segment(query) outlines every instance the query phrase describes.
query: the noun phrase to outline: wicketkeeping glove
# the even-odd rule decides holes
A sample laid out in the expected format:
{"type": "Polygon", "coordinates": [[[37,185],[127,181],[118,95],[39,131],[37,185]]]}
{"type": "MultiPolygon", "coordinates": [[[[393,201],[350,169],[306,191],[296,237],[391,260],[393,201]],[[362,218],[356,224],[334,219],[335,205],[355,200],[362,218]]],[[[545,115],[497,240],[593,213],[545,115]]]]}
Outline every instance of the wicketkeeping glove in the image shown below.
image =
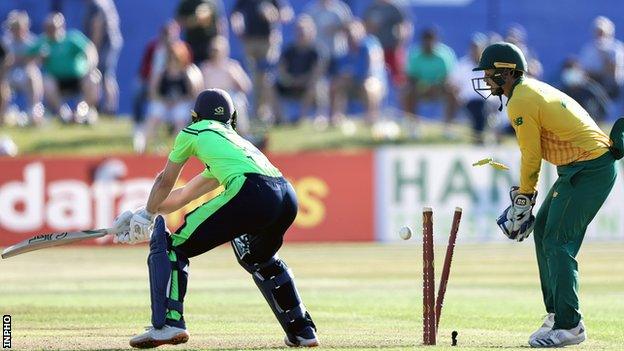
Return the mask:
{"type": "Polygon", "coordinates": [[[497,222],[498,225],[506,236],[510,239],[518,241],[522,241],[529,236],[532,231],[534,226],[535,218],[532,214],[532,209],[535,204],[535,200],[537,196],[537,192],[531,195],[519,194],[519,188],[515,186],[510,189],[510,197],[512,204],[498,217],[497,222]]]}

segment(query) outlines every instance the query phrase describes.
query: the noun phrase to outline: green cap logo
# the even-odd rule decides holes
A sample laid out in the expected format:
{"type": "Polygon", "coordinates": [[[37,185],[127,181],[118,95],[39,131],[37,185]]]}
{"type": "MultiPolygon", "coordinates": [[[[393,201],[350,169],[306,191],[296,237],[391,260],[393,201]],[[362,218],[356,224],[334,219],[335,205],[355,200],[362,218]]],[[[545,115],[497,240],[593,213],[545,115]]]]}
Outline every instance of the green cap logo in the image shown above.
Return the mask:
{"type": "Polygon", "coordinates": [[[518,117],[513,120],[515,126],[519,126],[523,124],[523,119],[522,117],[518,117]]]}

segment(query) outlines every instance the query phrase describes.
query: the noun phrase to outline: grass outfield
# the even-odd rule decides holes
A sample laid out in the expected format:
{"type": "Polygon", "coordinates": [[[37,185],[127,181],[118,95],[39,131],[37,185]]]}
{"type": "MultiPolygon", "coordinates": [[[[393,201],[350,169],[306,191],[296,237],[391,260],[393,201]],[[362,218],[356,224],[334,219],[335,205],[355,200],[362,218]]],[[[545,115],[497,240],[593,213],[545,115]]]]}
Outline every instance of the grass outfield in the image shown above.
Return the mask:
{"type": "MultiPolygon", "coordinates": [[[[71,247],[38,251],[0,262],[0,313],[13,315],[13,349],[128,349],[128,339],[149,323],[149,297],[146,267],[146,247],[85,248],[71,247]]],[[[390,245],[372,244],[288,244],[280,254],[294,270],[301,293],[318,326],[322,348],[351,350],[377,348],[404,350],[420,347],[422,340],[422,263],[419,246],[402,242],[390,245]]],[[[543,313],[532,244],[457,245],[440,327],[438,349],[457,349],[449,346],[451,330],[459,331],[459,348],[468,350],[501,349],[526,349],[528,335],[540,324],[543,313]]],[[[185,314],[191,335],[190,343],[165,349],[262,349],[283,347],[281,330],[249,275],[238,266],[229,247],[221,247],[192,261],[189,291],[185,303],[185,314]]],[[[584,245],[580,257],[582,305],[589,338],[579,349],[594,350],[621,350],[624,343],[624,264],[621,258],[624,244],[592,244],[584,245]]],[[[437,249],[437,268],[441,268],[444,247],[437,249]]]]}
{"type": "MultiPolygon", "coordinates": [[[[16,144],[20,155],[104,155],[133,153],[132,140],[132,123],[127,117],[117,119],[102,117],[95,126],[75,125],[64,125],[54,120],[39,128],[7,126],[2,129],[0,136],[5,134],[12,138],[16,144]]],[[[356,120],[351,126],[350,132],[346,135],[343,128],[333,127],[320,131],[309,122],[304,122],[296,126],[279,126],[272,128],[268,133],[268,151],[276,153],[291,153],[301,151],[328,149],[355,149],[375,147],[383,144],[432,143],[450,142],[444,137],[441,125],[432,121],[424,121],[422,127],[423,139],[416,141],[408,139],[403,133],[396,140],[390,141],[373,138],[370,127],[356,120]]],[[[173,142],[173,137],[162,132],[156,144],[151,145],[147,152],[164,154],[168,152],[173,142]]],[[[469,128],[458,125],[455,130],[458,138],[455,142],[470,142],[469,128]]]]}

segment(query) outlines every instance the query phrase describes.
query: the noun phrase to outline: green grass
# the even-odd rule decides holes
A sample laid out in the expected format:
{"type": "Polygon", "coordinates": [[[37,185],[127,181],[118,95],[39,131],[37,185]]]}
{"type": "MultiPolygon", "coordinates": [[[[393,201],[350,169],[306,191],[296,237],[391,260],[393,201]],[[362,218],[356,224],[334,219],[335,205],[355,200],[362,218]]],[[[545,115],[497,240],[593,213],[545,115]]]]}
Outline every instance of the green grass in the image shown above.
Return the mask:
{"type": "Polygon", "coordinates": [[[132,153],[132,129],[131,122],[126,119],[101,118],[95,126],[80,125],[64,125],[57,121],[52,121],[38,128],[32,127],[3,127],[3,134],[10,136],[18,146],[18,155],[104,155],[128,153],[132,153]]]}
{"type": "MultiPolygon", "coordinates": [[[[42,250],[0,262],[0,313],[13,316],[13,349],[128,349],[128,339],[149,323],[149,298],[146,259],[147,247],[81,248],[76,247],[42,250]]],[[[421,347],[422,337],[422,267],[419,246],[407,243],[390,245],[372,244],[287,244],[280,253],[294,271],[301,294],[317,324],[322,348],[351,350],[376,348],[406,350],[421,347]]],[[[540,324],[543,313],[532,244],[457,245],[440,326],[438,346],[429,349],[458,349],[449,347],[451,330],[459,331],[459,348],[467,350],[503,349],[526,349],[528,335],[540,324]]],[[[262,349],[283,347],[281,330],[249,275],[238,266],[229,247],[221,247],[192,260],[189,291],[185,303],[185,315],[191,335],[190,343],[166,349],[262,349]]],[[[574,349],[597,350],[621,350],[624,343],[624,281],[623,244],[603,244],[587,243],[579,256],[581,275],[581,299],[589,340],[574,349]]],[[[441,268],[444,247],[439,247],[436,253],[437,268],[441,268]]]]}
{"type": "MultiPolygon", "coordinates": [[[[54,120],[39,128],[27,127],[4,126],[1,133],[10,136],[17,143],[19,155],[108,155],[133,153],[132,144],[132,122],[126,118],[102,117],[95,126],[75,125],[65,125],[54,120]]],[[[415,143],[402,134],[394,140],[381,140],[372,136],[371,127],[359,121],[352,123],[354,130],[346,135],[341,127],[331,127],[320,130],[308,121],[295,126],[279,126],[271,128],[268,134],[268,151],[276,153],[280,153],[328,149],[350,149],[369,148],[384,144],[398,144],[415,143]]],[[[434,143],[449,142],[443,137],[441,126],[432,122],[424,122],[422,129],[423,138],[418,143],[434,143]]],[[[151,146],[148,151],[152,153],[167,153],[173,143],[173,137],[162,132],[156,144],[151,146]]],[[[457,142],[466,142],[470,141],[468,128],[459,126],[455,129],[458,136],[457,142]]]]}

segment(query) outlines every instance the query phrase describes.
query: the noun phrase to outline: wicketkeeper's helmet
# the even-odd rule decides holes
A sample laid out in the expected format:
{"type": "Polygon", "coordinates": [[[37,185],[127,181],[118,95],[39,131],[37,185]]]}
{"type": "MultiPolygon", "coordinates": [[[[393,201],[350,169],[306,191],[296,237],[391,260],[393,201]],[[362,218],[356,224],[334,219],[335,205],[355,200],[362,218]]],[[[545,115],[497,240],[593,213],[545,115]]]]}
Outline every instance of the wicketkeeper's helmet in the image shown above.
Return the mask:
{"type": "MultiPolygon", "coordinates": [[[[473,71],[481,71],[489,69],[496,70],[495,75],[491,78],[497,85],[502,86],[504,83],[501,73],[503,70],[507,70],[527,72],[528,65],[523,53],[516,45],[506,42],[498,42],[490,45],[484,49],[477,67],[473,68],[473,71]]],[[[481,91],[491,91],[485,82],[484,78],[472,78],[474,90],[482,96],[481,91]]],[[[501,89],[493,94],[498,95],[503,94],[501,89]]]]}
{"type": "Polygon", "coordinates": [[[480,71],[488,69],[499,69],[506,68],[526,72],[527,70],[527,62],[522,52],[516,45],[505,42],[492,44],[485,48],[481,56],[478,67],[473,68],[473,71],[480,71]]]}

